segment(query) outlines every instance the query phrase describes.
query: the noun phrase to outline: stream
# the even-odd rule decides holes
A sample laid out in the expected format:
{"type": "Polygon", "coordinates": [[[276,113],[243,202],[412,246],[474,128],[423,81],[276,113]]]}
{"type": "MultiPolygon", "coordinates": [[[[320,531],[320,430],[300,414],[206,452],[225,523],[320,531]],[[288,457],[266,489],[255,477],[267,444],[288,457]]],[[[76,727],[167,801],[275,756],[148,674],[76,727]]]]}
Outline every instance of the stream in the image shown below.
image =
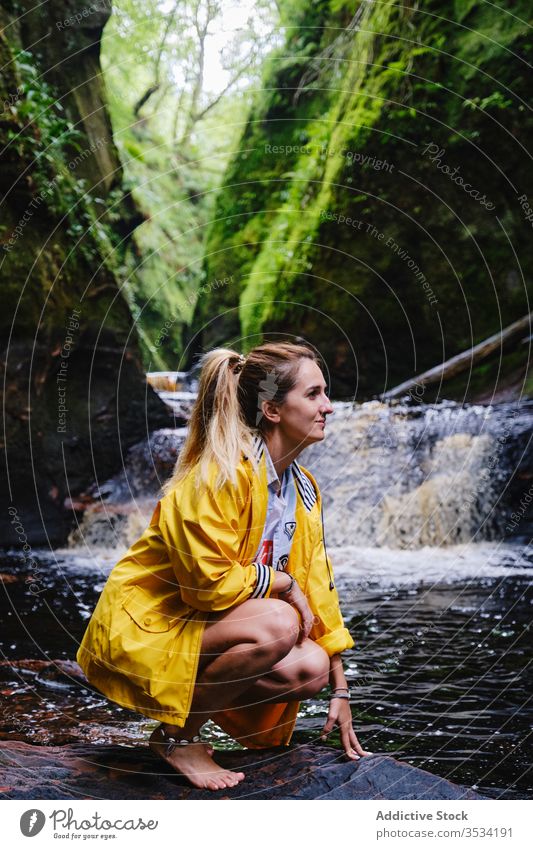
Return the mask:
{"type": "MultiPolygon", "coordinates": [[[[390,407],[373,402],[355,407],[337,403],[324,444],[307,450],[299,460],[317,476],[323,493],[328,549],[334,566],[343,614],[357,645],[342,655],[351,689],[354,726],[363,746],[374,752],[387,753],[494,798],[531,798],[533,647],[531,636],[533,555],[530,502],[523,497],[531,483],[532,405],[485,407],[434,406],[390,407]]],[[[3,551],[0,566],[4,594],[1,609],[0,738],[60,746],[75,741],[135,745],[146,741],[155,722],[116,705],[79,680],[73,661],[76,649],[110,569],[149,521],[160,485],[172,468],[185,431],[158,431],[130,451],[120,475],[91,489],[92,500],[71,535],[68,547],[54,551],[32,550],[31,570],[21,551],[3,551]]],[[[302,703],[293,744],[316,741],[328,714],[326,693],[302,703]]],[[[239,747],[210,722],[203,732],[219,747],[239,747]]]]}

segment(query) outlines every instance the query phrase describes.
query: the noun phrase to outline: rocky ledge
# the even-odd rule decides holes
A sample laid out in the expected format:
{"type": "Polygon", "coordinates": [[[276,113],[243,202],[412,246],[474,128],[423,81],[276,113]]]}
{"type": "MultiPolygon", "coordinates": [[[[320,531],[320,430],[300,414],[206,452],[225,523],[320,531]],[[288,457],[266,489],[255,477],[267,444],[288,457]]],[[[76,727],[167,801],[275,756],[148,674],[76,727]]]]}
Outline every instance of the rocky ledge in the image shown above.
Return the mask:
{"type": "Polygon", "coordinates": [[[61,746],[35,746],[20,742],[5,742],[0,745],[1,793],[9,799],[205,799],[209,798],[270,800],[275,799],[392,800],[459,800],[484,798],[471,790],[387,756],[373,755],[356,762],[348,761],[340,751],[323,746],[308,745],[258,750],[223,751],[217,752],[217,761],[227,767],[244,771],[247,777],[235,788],[214,792],[196,790],[145,747],[71,745],[61,746]]]}

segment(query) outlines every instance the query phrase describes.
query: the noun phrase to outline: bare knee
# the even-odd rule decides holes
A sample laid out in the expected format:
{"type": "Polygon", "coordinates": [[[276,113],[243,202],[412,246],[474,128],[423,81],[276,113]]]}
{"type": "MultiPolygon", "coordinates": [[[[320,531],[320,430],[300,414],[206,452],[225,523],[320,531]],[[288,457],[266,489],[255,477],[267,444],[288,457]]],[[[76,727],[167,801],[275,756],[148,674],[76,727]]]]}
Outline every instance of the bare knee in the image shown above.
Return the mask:
{"type": "Polygon", "coordinates": [[[202,646],[202,654],[209,656],[222,653],[233,646],[242,643],[249,644],[253,649],[254,653],[264,655],[272,665],[289,653],[295,644],[299,631],[299,618],[297,613],[288,603],[278,599],[250,599],[232,609],[219,614],[209,622],[204,631],[202,646]]]}
{"type": "Polygon", "coordinates": [[[302,658],[297,665],[294,672],[296,683],[302,696],[307,698],[313,696],[321,690],[328,684],[330,672],[330,662],[329,657],[325,651],[319,646],[306,640],[305,646],[305,650],[302,654],[302,658]]]}
{"type": "Polygon", "coordinates": [[[295,644],[299,633],[299,617],[294,608],[285,601],[277,599],[263,599],[262,604],[262,614],[258,621],[255,637],[257,644],[281,658],[286,656],[291,650],[295,644]]]}

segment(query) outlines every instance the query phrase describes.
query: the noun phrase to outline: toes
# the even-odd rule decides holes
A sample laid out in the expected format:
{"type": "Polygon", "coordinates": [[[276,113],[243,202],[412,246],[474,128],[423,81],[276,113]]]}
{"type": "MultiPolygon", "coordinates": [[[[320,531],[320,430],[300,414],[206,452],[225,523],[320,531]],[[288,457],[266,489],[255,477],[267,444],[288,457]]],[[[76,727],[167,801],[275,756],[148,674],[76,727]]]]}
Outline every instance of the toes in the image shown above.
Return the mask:
{"type": "Polygon", "coordinates": [[[226,780],[230,782],[232,786],[236,786],[244,777],[244,773],[239,773],[231,772],[225,775],[226,780]]]}
{"type": "Polygon", "coordinates": [[[219,790],[228,789],[236,786],[241,780],[227,776],[218,777],[206,779],[205,784],[205,788],[211,790],[219,790]]]}
{"type": "Polygon", "coordinates": [[[213,788],[217,790],[222,789],[226,786],[223,780],[221,775],[216,774],[209,777],[208,781],[215,786],[213,788]]]}
{"type": "Polygon", "coordinates": [[[234,773],[224,773],[206,779],[205,785],[207,789],[215,790],[219,790],[234,787],[239,783],[239,780],[234,773]]]}

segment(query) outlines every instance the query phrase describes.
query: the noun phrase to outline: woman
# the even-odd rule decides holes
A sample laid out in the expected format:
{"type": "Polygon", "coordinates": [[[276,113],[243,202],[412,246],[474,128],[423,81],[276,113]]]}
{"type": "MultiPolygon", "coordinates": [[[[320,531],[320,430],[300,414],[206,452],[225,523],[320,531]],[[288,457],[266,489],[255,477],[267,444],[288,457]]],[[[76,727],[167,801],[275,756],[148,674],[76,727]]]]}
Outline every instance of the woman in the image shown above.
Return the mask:
{"type": "Polygon", "coordinates": [[[200,740],[200,727],[210,718],[248,749],[289,744],[301,699],[312,697],[330,682],[332,690],[329,713],[323,736],[338,723],[345,754],[354,759],[366,754],[353,731],[348,691],[340,654],[354,643],[343,622],[323,537],[320,491],[312,475],[295,461],[303,448],[324,439],[326,416],[333,412],[317,357],[308,347],[286,343],[270,343],[254,348],[246,358],[230,349],[215,349],[202,356],[198,396],[192,412],[188,434],[172,477],[166,484],[147,529],[111,572],[76,656],[89,681],[112,700],[161,722],[150,737],[150,747],[194,786],[214,790],[234,786],[245,777],[242,772],[223,769],[212,759],[213,749],[200,740]]]}

